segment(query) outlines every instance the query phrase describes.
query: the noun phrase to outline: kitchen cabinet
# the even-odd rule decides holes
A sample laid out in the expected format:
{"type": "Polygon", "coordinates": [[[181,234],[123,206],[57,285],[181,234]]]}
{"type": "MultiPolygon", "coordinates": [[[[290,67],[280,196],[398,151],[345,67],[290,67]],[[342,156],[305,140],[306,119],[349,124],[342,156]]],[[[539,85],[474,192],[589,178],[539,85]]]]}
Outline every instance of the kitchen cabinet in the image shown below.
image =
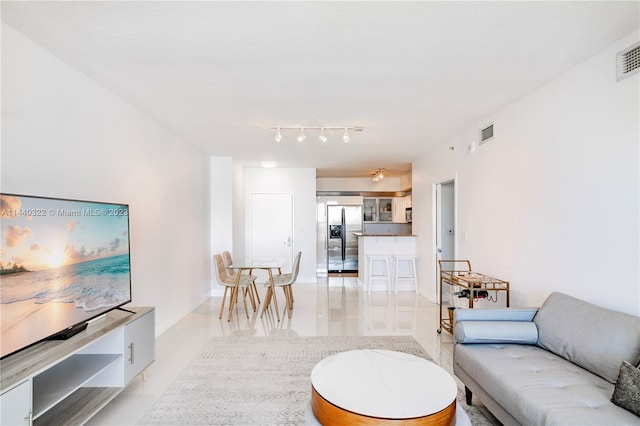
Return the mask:
{"type": "Polygon", "coordinates": [[[411,195],[403,197],[393,197],[393,223],[407,223],[406,216],[406,209],[412,207],[411,195]]]}
{"type": "Polygon", "coordinates": [[[363,222],[378,222],[378,203],[376,198],[363,198],[363,222]]]}
{"type": "Polygon", "coordinates": [[[400,197],[393,198],[393,223],[406,223],[405,208],[405,202],[404,198],[400,197]]]}
{"type": "Polygon", "coordinates": [[[363,222],[388,223],[407,223],[405,214],[405,210],[407,207],[411,207],[411,196],[406,197],[387,197],[365,198],[363,200],[363,222]]]}
{"type": "Polygon", "coordinates": [[[393,198],[378,198],[378,202],[379,222],[393,222],[393,198]]]}

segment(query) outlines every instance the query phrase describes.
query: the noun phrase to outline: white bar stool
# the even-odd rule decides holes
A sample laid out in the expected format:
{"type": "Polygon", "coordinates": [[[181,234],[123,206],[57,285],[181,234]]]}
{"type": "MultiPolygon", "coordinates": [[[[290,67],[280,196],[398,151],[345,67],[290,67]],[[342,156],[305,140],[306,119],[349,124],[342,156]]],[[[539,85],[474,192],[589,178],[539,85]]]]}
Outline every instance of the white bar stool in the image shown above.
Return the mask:
{"type": "Polygon", "coordinates": [[[418,286],[416,268],[416,257],[411,255],[394,255],[394,279],[395,293],[398,294],[398,285],[400,281],[412,281],[415,289],[415,293],[418,294],[418,286]],[[401,262],[404,262],[406,272],[403,273],[401,269],[401,262]]]}
{"type": "Polygon", "coordinates": [[[375,280],[381,281],[385,281],[387,285],[387,289],[390,294],[391,290],[391,285],[390,260],[391,256],[380,254],[375,255],[368,255],[369,263],[367,285],[368,293],[371,293],[372,283],[375,280]],[[382,268],[382,272],[374,275],[374,267],[377,261],[382,268]]]}

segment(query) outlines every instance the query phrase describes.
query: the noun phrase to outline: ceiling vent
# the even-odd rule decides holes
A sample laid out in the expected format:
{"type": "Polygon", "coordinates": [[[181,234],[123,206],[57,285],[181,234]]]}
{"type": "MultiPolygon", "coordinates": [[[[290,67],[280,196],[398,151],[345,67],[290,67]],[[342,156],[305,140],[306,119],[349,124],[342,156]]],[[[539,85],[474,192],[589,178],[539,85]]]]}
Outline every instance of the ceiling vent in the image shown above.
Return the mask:
{"type": "Polygon", "coordinates": [[[494,126],[495,125],[491,124],[479,130],[479,143],[482,144],[489,141],[489,140],[493,139],[494,135],[494,126]]]}
{"type": "Polygon", "coordinates": [[[619,81],[640,72],[640,41],[617,54],[617,80],[619,81]]]}

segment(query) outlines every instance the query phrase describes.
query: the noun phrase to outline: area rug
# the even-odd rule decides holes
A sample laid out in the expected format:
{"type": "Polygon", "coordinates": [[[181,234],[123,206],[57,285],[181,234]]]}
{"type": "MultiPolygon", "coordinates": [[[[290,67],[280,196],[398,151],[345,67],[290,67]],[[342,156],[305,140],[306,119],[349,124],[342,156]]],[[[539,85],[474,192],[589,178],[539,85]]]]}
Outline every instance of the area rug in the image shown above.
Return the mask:
{"type": "MultiPolygon", "coordinates": [[[[432,360],[412,336],[338,336],[332,337],[217,337],[208,340],[199,353],[161,397],[141,419],[139,425],[304,425],[310,398],[310,374],[315,364],[324,358],[338,352],[357,349],[383,349],[404,352],[432,360]]],[[[487,425],[491,424],[478,408],[465,406],[463,393],[459,389],[457,402],[467,413],[473,425],[487,425]]]]}

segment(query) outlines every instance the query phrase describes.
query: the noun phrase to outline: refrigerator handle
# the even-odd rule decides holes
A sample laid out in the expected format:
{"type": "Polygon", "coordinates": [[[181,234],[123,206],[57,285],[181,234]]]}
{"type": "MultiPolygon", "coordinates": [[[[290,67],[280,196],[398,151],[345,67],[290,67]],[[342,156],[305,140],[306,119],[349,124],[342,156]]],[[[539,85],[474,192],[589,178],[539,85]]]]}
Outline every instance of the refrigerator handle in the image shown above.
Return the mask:
{"type": "Polygon", "coordinates": [[[344,262],[346,258],[346,223],[345,210],[346,209],[342,208],[341,223],[341,235],[342,245],[341,243],[342,249],[342,261],[344,262]]]}

